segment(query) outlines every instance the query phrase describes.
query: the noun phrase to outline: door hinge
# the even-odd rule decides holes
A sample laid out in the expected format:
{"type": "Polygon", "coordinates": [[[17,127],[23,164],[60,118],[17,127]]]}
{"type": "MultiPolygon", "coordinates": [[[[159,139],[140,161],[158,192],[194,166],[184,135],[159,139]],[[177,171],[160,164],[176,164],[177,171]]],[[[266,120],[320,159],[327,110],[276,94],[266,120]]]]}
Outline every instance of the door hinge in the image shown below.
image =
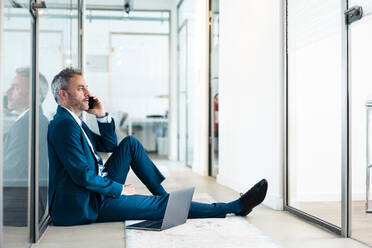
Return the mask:
{"type": "Polygon", "coordinates": [[[208,13],[208,22],[209,26],[212,26],[213,18],[213,12],[210,10],[208,13]]]}
{"type": "Polygon", "coordinates": [[[345,21],[347,25],[348,25],[356,21],[361,19],[363,15],[363,10],[361,6],[354,6],[348,9],[344,12],[345,16],[345,21]]]}
{"type": "Polygon", "coordinates": [[[31,3],[31,8],[35,11],[36,9],[47,8],[45,1],[46,0],[42,0],[39,2],[37,2],[37,0],[33,1],[31,3]]]}

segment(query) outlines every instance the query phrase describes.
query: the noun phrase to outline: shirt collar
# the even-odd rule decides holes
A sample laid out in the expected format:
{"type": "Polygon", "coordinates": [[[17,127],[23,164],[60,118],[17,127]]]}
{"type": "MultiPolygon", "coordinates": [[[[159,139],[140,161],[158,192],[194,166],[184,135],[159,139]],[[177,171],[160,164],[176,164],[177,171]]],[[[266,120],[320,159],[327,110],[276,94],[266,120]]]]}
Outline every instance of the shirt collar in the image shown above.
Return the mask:
{"type": "Polygon", "coordinates": [[[75,120],[79,125],[80,126],[82,126],[82,121],[77,115],[67,108],[63,106],[60,107],[62,107],[68,111],[73,117],[75,120]]]}
{"type": "Polygon", "coordinates": [[[26,109],[23,113],[18,116],[15,121],[17,121],[21,118],[28,112],[29,112],[29,109],[26,109]]]}

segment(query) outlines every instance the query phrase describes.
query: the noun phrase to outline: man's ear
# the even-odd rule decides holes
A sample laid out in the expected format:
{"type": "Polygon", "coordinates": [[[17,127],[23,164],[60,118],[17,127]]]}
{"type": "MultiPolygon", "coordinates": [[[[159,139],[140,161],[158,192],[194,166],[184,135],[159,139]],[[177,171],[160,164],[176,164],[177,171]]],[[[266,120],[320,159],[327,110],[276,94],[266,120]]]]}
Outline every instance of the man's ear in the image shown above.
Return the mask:
{"type": "Polygon", "coordinates": [[[59,94],[59,99],[62,100],[63,99],[64,100],[67,96],[67,91],[61,89],[58,94],[59,94]]]}

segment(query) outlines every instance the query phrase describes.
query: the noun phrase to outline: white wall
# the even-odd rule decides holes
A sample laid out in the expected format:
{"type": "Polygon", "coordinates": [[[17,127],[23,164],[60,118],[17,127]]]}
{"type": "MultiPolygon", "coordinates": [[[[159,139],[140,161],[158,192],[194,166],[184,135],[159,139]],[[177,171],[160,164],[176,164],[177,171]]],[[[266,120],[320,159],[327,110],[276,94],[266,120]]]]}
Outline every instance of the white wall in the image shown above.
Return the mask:
{"type": "Polygon", "coordinates": [[[220,168],[217,181],[238,191],[244,192],[262,178],[266,178],[269,183],[268,195],[263,203],[275,209],[281,209],[283,204],[282,187],[282,131],[282,95],[283,73],[283,15],[282,1],[276,0],[259,1],[247,0],[238,0],[232,1],[220,0],[220,76],[219,103],[220,139],[219,144],[220,168]]]}
{"type": "Polygon", "coordinates": [[[194,130],[192,132],[194,144],[193,149],[194,159],[192,169],[199,174],[204,175],[208,175],[208,116],[209,114],[208,105],[208,28],[207,21],[208,23],[208,6],[206,1],[195,0],[194,5],[195,12],[194,27],[194,38],[192,42],[194,42],[194,57],[194,69],[194,90],[193,94],[194,104],[192,104],[193,110],[191,110],[194,130]]]}

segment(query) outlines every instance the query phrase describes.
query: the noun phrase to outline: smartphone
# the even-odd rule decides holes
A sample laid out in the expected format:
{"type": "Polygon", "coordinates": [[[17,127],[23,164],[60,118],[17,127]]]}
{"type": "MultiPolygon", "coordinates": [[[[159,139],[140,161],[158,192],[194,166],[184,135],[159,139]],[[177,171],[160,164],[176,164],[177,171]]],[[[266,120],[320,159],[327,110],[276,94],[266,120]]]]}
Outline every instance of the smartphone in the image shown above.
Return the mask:
{"type": "Polygon", "coordinates": [[[89,97],[89,109],[93,109],[95,106],[96,102],[93,97],[89,97]]]}

